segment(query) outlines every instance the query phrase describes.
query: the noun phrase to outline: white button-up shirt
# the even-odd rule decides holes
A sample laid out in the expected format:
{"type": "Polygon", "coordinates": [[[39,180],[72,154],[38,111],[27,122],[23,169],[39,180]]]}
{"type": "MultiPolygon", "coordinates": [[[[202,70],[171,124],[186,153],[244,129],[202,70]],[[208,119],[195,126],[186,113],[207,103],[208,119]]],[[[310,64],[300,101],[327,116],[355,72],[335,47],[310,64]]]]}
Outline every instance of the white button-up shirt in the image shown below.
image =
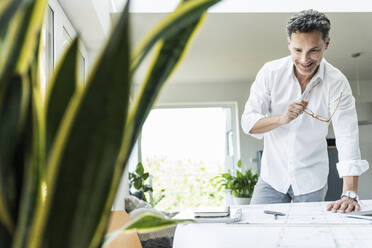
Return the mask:
{"type": "Polygon", "coordinates": [[[304,99],[313,85],[319,82],[313,89],[308,98],[307,108],[311,109],[314,113],[324,117],[329,118],[336,107],[341,93],[343,93],[338,107],[332,118],[332,123],[335,135],[339,159],[337,169],[340,177],[347,176],[359,176],[368,169],[369,165],[366,160],[361,160],[359,145],[359,135],[355,102],[349,83],[345,76],[336,68],[323,59],[318,70],[302,94],[300,85],[294,74],[294,67],[291,57],[289,56],[265,64],[258,73],[254,82],[251,87],[250,95],[245,107],[241,122],[244,132],[260,139],[264,138],[264,150],[261,162],[261,178],[279,192],[286,193],[291,185],[295,195],[307,194],[321,189],[326,185],[329,169],[326,138],[328,131],[329,122],[322,122],[306,114],[302,114],[294,120],[289,123],[262,134],[251,134],[250,131],[257,121],[261,118],[283,114],[289,104],[304,99]]]}

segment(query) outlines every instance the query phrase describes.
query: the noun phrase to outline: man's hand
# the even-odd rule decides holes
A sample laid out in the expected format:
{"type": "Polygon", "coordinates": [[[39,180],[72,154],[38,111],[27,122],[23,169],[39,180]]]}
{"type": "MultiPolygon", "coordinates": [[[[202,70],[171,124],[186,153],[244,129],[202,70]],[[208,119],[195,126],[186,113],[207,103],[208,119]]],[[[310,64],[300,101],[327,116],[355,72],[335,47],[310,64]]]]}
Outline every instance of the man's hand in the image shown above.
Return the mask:
{"type": "Polygon", "coordinates": [[[331,203],[327,206],[327,211],[338,212],[336,211],[343,213],[349,213],[353,211],[358,211],[360,210],[360,206],[357,201],[345,196],[341,198],[341,199],[331,203]]]}
{"type": "Polygon", "coordinates": [[[285,112],[285,113],[280,116],[280,122],[282,125],[287,124],[298,117],[301,113],[302,114],[306,107],[308,103],[308,102],[301,100],[303,101],[295,102],[293,103],[288,106],[285,112]]]}

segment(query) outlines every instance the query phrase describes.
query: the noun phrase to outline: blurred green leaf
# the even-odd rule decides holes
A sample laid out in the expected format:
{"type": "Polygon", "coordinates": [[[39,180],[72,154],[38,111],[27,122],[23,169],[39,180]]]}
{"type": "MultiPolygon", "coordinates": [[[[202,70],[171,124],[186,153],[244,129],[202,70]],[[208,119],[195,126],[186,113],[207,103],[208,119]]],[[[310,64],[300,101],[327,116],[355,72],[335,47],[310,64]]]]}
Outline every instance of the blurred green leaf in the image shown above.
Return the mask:
{"type": "Polygon", "coordinates": [[[47,0],[16,0],[9,4],[5,11],[7,14],[1,17],[0,36],[2,46],[1,50],[5,52],[1,55],[0,64],[0,88],[4,87],[4,83],[6,82],[8,77],[14,73],[18,73],[21,75],[26,74],[33,58],[39,37],[40,31],[43,21],[45,9],[47,4],[47,0]]]}
{"type": "MultiPolygon", "coordinates": [[[[34,55],[40,40],[40,31],[47,5],[47,0],[1,0],[0,5],[0,106],[0,185],[0,238],[2,246],[15,248],[22,247],[96,247],[100,245],[107,224],[109,212],[124,168],[142,125],[161,87],[179,62],[202,15],[206,9],[219,0],[195,0],[183,3],[151,33],[130,64],[128,28],[128,4],[125,8],[108,42],[89,75],[86,86],[80,87],[76,85],[76,69],[77,41],[74,41],[62,60],[52,78],[45,101],[41,95],[38,56],[34,55]],[[131,110],[129,120],[128,113],[130,86],[130,76],[143,58],[157,41],[159,49],[153,64],[145,81],[145,91],[141,94],[131,110]]],[[[146,191],[152,191],[149,185],[143,185],[146,191]]],[[[164,226],[165,222],[157,222],[152,224],[164,226]]],[[[150,175],[142,173],[146,180],[150,175]]]]}
{"type": "Polygon", "coordinates": [[[11,0],[13,1],[7,0],[2,0],[0,3],[0,36],[4,36],[2,35],[7,31],[10,22],[16,13],[17,10],[19,9],[21,1],[22,2],[24,2],[24,0],[11,0]]]}
{"type": "Polygon", "coordinates": [[[143,215],[134,220],[128,225],[123,229],[126,231],[136,231],[140,233],[146,233],[151,232],[169,227],[170,226],[182,223],[195,222],[192,220],[179,220],[164,218],[158,216],[151,213],[147,213],[143,215]]]}
{"type": "Polygon", "coordinates": [[[69,46],[56,68],[52,77],[52,78],[48,84],[48,88],[46,94],[46,104],[47,108],[46,113],[46,118],[47,132],[46,141],[47,155],[48,155],[61,122],[67,108],[72,97],[76,90],[77,86],[77,78],[76,73],[78,53],[78,40],[74,39],[69,46]]]}
{"type": "Polygon", "coordinates": [[[41,69],[40,61],[41,41],[36,42],[39,44],[33,57],[34,61],[31,64],[28,76],[24,76],[23,80],[25,84],[31,86],[30,102],[28,105],[27,116],[22,139],[23,146],[19,150],[24,153],[19,155],[25,158],[31,158],[24,161],[22,161],[25,168],[24,182],[22,185],[22,197],[20,203],[20,207],[16,233],[13,239],[12,248],[25,247],[28,242],[32,223],[34,217],[37,204],[43,201],[43,197],[45,197],[45,192],[46,188],[44,174],[45,170],[45,130],[44,107],[40,89],[40,75],[41,69]]]}
{"type": "Polygon", "coordinates": [[[28,85],[23,82],[22,78],[18,76],[14,76],[9,82],[9,86],[4,93],[6,97],[2,99],[4,107],[0,113],[0,224],[0,237],[5,240],[10,239],[11,236],[14,235],[16,224],[20,194],[20,190],[22,187],[22,174],[23,168],[14,165],[14,160],[17,153],[18,140],[20,135],[19,124],[21,121],[21,116],[25,116],[24,111],[26,111],[27,105],[29,102],[29,94],[30,89],[28,85]],[[16,175],[18,171],[20,174],[16,175]]]}
{"type": "Polygon", "coordinates": [[[139,47],[135,53],[131,68],[133,70],[143,58],[155,41],[167,34],[164,39],[157,43],[155,54],[151,65],[148,71],[146,78],[133,106],[130,111],[129,118],[126,127],[128,134],[122,146],[131,148],[123,153],[124,161],[127,161],[130,155],[129,151],[132,149],[138,137],[139,132],[152,107],[161,88],[179,63],[185,53],[194,33],[202,23],[202,17],[208,8],[220,0],[195,0],[193,1],[182,1],[174,12],[157,26],[153,30],[139,47]]]}
{"type": "Polygon", "coordinates": [[[215,4],[221,0],[194,0],[192,1],[183,1],[178,5],[177,9],[166,18],[159,23],[147,36],[138,47],[135,51],[134,54],[131,65],[131,69],[132,73],[135,71],[146,55],[150,50],[156,43],[160,38],[166,39],[170,37],[177,37],[181,30],[186,27],[193,23],[211,6],[215,4]]]}
{"type": "Polygon", "coordinates": [[[20,203],[21,193],[23,186],[25,149],[25,137],[24,126],[29,112],[30,94],[31,88],[29,83],[30,61],[34,57],[39,34],[46,2],[42,0],[35,0],[22,4],[18,1],[6,2],[1,5],[0,28],[0,44],[2,53],[0,57],[0,170],[0,240],[7,240],[9,234],[14,235],[15,229],[15,225],[18,220],[18,214],[20,203]]]}
{"type": "Polygon", "coordinates": [[[48,198],[45,206],[40,206],[35,223],[33,239],[31,244],[38,247],[39,242],[46,246],[55,248],[62,247],[88,247],[94,237],[100,240],[104,233],[104,228],[97,234],[96,229],[102,219],[112,181],[115,162],[117,158],[123,135],[129,97],[129,51],[128,28],[128,8],[126,7],[106,46],[93,69],[83,90],[76,91],[72,98],[57,132],[48,160],[47,177],[48,181],[48,198]],[[60,236],[64,237],[62,242],[60,236]],[[39,237],[44,237],[41,241],[39,237]]]}
{"type": "Polygon", "coordinates": [[[160,217],[151,213],[145,213],[144,215],[140,216],[121,229],[106,236],[104,242],[103,247],[105,247],[121,233],[124,232],[131,232],[136,231],[140,233],[146,233],[155,231],[159,230],[175,225],[182,223],[194,222],[194,220],[176,220],[160,217]]]}

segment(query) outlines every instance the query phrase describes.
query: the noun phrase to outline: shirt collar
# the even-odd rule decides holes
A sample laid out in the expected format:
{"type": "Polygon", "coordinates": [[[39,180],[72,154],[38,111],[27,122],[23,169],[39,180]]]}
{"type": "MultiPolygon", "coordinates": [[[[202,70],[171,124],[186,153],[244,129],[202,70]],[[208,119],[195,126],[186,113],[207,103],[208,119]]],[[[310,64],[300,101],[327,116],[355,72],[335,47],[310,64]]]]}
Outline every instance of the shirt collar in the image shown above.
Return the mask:
{"type": "MultiPolygon", "coordinates": [[[[323,82],[325,70],[325,65],[326,61],[325,58],[322,58],[322,59],[317,72],[313,77],[310,84],[313,84],[313,82],[319,82],[317,81],[323,82]]],[[[296,78],[294,72],[294,65],[291,57],[289,55],[289,60],[288,67],[289,65],[288,71],[288,75],[294,78],[294,79],[296,78]]]]}

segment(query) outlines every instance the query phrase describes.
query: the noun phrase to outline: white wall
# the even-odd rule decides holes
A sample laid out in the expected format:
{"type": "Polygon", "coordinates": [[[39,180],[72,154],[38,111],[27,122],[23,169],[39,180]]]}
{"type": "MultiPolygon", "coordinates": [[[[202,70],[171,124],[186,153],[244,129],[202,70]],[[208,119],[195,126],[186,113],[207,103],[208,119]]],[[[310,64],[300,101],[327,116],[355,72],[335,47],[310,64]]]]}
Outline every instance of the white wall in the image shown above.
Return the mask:
{"type": "MultiPolygon", "coordinates": [[[[359,128],[359,137],[360,147],[362,159],[367,160],[370,164],[370,169],[366,172],[360,177],[359,186],[359,192],[361,199],[372,199],[372,125],[360,125],[359,128]]],[[[356,82],[351,83],[353,94],[356,100],[357,111],[359,116],[357,117],[365,120],[368,116],[372,116],[368,111],[364,108],[372,106],[372,104],[362,104],[367,102],[372,103],[372,81],[360,81],[360,90],[358,91],[356,82]]],[[[372,113],[372,108],[368,110],[372,113]]],[[[368,120],[372,120],[372,118],[368,120]]]]}
{"type": "Polygon", "coordinates": [[[108,0],[103,1],[101,0],[93,0],[93,5],[96,11],[98,18],[98,19],[101,24],[103,28],[103,30],[104,34],[107,38],[109,34],[111,29],[111,19],[110,14],[113,10],[113,8],[111,2],[108,0]]]}

